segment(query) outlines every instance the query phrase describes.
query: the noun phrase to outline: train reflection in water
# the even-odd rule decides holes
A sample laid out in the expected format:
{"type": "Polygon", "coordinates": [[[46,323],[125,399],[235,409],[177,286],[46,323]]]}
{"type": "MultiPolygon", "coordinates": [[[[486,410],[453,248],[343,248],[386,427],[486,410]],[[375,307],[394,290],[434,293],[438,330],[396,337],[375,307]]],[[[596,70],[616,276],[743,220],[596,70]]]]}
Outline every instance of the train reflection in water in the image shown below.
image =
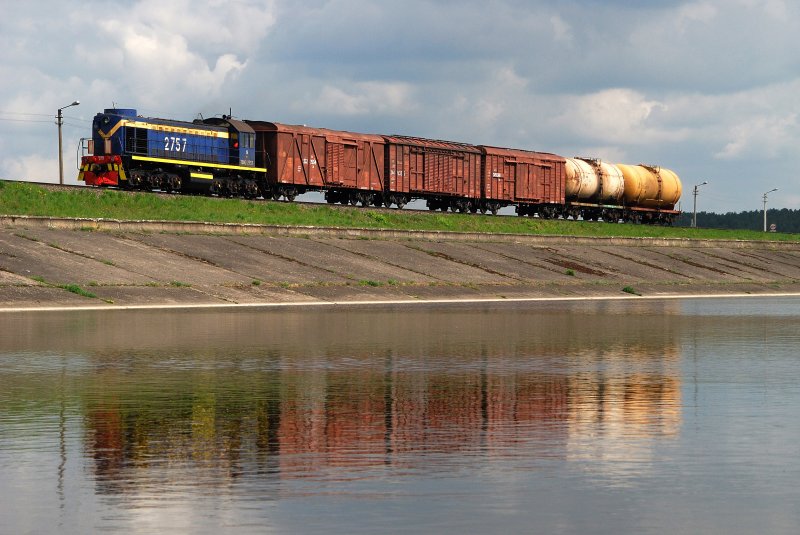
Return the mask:
{"type": "Polygon", "coordinates": [[[509,459],[536,461],[553,459],[609,461],[608,471],[620,470],[620,463],[629,462],[641,469],[656,441],[677,435],[681,421],[680,353],[675,338],[679,326],[667,303],[642,305],[640,316],[625,316],[626,332],[620,332],[613,302],[568,310],[443,309],[411,314],[390,310],[352,312],[329,311],[271,314],[205,314],[128,317],[127,328],[111,334],[116,348],[125,347],[129,336],[131,350],[120,353],[95,347],[96,366],[85,395],[86,454],[92,457],[97,482],[107,492],[124,492],[165,478],[172,483],[220,486],[245,478],[277,481],[301,478],[369,478],[386,469],[448,471],[448,455],[474,456],[476,462],[509,459]],[[189,340],[177,334],[189,319],[197,336],[189,340]],[[140,343],[140,332],[160,332],[140,343]],[[301,336],[315,324],[315,337],[301,336]]]}

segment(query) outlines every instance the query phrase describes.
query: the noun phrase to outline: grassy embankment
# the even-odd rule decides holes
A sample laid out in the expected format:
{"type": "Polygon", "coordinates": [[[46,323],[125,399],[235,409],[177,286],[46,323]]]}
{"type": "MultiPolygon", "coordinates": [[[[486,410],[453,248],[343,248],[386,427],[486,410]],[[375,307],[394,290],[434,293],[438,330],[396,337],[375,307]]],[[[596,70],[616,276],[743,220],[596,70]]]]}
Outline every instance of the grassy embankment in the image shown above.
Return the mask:
{"type": "Polygon", "coordinates": [[[699,229],[570,221],[444,213],[412,213],[399,210],[391,212],[320,205],[304,205],[282,202],[250,201],[179,195],[171,196],[160,196],[143,193],[133,195],[116,191],[90,188],[67,191],[55,191],[34,184],[0,181],[0,214],[133,220],[193,221],[362,228],[392,228],[397,229],[555,235],[726,239],[800,241],[799,234],[766,233],[755,231],[699,229]]]}

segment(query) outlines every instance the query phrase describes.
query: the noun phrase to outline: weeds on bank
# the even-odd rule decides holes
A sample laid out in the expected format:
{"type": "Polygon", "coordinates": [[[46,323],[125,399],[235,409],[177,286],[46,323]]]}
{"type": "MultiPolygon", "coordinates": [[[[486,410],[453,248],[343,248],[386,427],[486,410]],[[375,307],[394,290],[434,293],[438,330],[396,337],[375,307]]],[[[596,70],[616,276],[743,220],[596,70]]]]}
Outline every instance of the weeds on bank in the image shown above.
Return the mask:
{"type": "MultiPolygon", "coordinates": [[[[99,299],[97,295],[89,291],[85,290],[77,284],[71,283],[64,284],[50,283],[40,276],[31,276],[30,279],[50,287],[62,289],[74,294],[93,299],[99,299]]],[[[96,281],[89,282],[89,286],[99,286],[96,281]]],[[[100,299],[103,301],[109,303],[113,303],[113,300],[105,299],[100,299]]]]}
{"type": "Polygon", "coordinates": [[[60,288],[64,289],[72,293],[85,297],[95,299],[97,298],[97,295],[91,292],[85,290],[76,284],[66,284],[62,285],[54,285],[60,288]]]}

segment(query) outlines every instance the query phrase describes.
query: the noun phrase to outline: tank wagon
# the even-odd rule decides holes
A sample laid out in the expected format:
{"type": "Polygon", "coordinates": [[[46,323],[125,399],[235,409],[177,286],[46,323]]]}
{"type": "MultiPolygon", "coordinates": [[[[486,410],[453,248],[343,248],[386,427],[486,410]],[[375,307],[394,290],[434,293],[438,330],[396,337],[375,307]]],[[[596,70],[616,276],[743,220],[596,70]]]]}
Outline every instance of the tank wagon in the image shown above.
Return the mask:
{"type": "Polygon", "coordinates": [[[150,190],[154,189],[293,201],[297,195],[312,191],[322,192],[329,203],[403,207],[414,199],[425,200],[430,210],[496,213],[503,207],[514,206],[519,216],[671,224],[678,215],[675,206],[682,193],[680,178],[672,171],[658,166],[614,164],[587,157],[566,158],[554,154],[397,135],[373,135],[262,121],[238,120],[228,116],[186,122],[137,116],[133,109],[108,109],[93,118],[92,137],[85,145],[78,178],[88,185],[150,190]]]}

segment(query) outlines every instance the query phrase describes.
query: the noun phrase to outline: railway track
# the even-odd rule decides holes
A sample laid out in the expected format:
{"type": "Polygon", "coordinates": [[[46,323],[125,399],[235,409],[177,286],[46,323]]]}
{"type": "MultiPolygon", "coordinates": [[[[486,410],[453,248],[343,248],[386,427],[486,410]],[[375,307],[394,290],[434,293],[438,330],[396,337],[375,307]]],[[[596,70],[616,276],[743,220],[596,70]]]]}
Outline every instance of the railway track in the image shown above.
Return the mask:
{"type": "MultiPolygon", "coordinates": [[[[401,209],[370,206],[364,207],[357,205],[328,203],[323,199],[317,201],[296,199],[292,201],[281,200],[277,201],[260,197],[256,199],[247,199],[240,197],[223,197],[212,195],[198,195],[210,199],[234,199],[244,201],[252,200],[271,203],[291,203],[310,206],[327,206],[338,210],[365,209],[380,213],[409,213],[428,214],[439,211],[426,208],[418,208],[408,205],[401,209]]],[[[24,182],[37,185],[52,191],[94,191],[98,193],[109,190],[132,195],[155,195],[163,197],[173,197],[181,195],[191,196],[191,193],[167,192],[156,190],[132,190],[117,188],[109,188],[67,184],[56,184],[49,182],[25,181],[24,182]]],[[[495,217],[519,217],[515,214],[505,213],[501,210],[495,217]]],[[[314,195],[314,193],[308,193],[304,195],[314,195]]]]}
{"type": "MultiPolygon", "coordinates": [[[[416,200],[402,208],[393,208],[332,203],[326,202],[321,193],[313,192],[304,195],[319,195],[321,200],[302,200],[296,199],[292,201],[267,199],[260,197],[253,199],[246,199],[242,197],[229,197],[176,192],[167,192],[159,190],[133,190],[118,188],[95,187],[76,184],[55,184],[50,182],[24,181],[25,182],[37,185],[52,191],[94,191],[98,193],[109,190],[128,195],[154,195],[164,197],[172,197],[182,195],[192,196],[197,195],[209,199],[237,199],[242,201],[251,200],[272,203],[278,202],[283,203],[292,203],[309,206],[325,206],[342,211],[354,209],[367,209],[373,212],[380,213],[393,214],[398,212],[416,214],[447,213],[457,213],[451,211],[445,212],[419,207],[414,207],[413,204],[425,202],[420,200],[416,200]]],[[[515,218],[520,217],[515,213],[511,212],[511,207],[506,207],[491,217],[506,217],[515,218]]],[[[599,223],[603,221],[580,220],[559,218],[560,221],[569,222],[599,223]]],[[[538,219],[539,215],[529,216],[538,219]]],[[[478,213],[474,215],[489,215],[478,213]]]]}

